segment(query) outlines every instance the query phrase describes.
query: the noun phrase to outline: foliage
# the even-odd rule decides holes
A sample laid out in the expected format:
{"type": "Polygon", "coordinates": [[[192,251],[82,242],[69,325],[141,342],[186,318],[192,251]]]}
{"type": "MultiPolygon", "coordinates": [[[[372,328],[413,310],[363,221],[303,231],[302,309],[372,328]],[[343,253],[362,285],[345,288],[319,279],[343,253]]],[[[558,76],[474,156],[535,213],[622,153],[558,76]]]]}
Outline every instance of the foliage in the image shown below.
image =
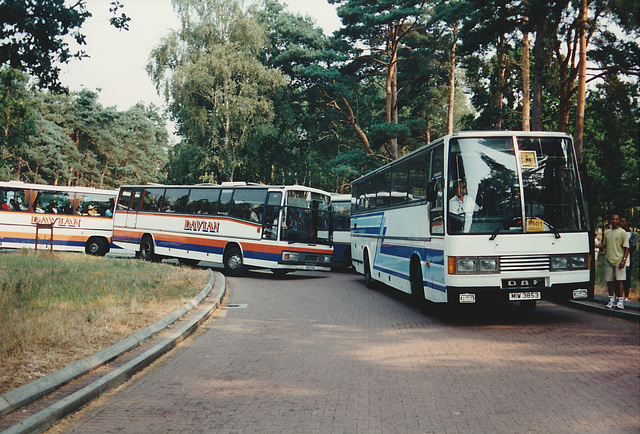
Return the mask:
{"type": "MultiPolygon", "coordinates": [[[[332,0],[344,26],[332,36],[325,35],[312,18],[289,13],[279,0],[260,0],[244,10],[239,0],[173,0],[183,26],[162,39],[150,57],[148,71],[159,92],[165,96],[182,140],[168,152],[168,162],[163,170],[166,135],[157,108],[140,106],[123,113],[100,107],[91,91],[69,96],[33,92],[28,86],[28,77],[4,67],[0,108],[4,135],[0,139],[0,176],[51,182],[103,185],[165,179],[172,183],[218,182],[232,179],[270,183],[300,183],[330,190],[349,191],[349,182],[376,167],[413,150],[446,133],[448,129],[525,129],[530,106],[531,129],[565,131],[580,136],[581,101],[586,95],[583,144],[587,184],[597,185],[600,199],[595,208],[598,215],[612,208],[637,209],[638,173],[638,37],[637,0],[587,0],[588,91],[579,91],[580,0],[499,0],[410,0],[394,1],[332,0]],[[453,107],[453,120],[449,117],[448,108],[453,107]]],[[[122,5],[116,0],[112,5],[114,20],[126,28],[127,21],[117,21],[122,5]]]]}
{"type": "Polygon", "coordinates": [[[407,40],[412,34],[424,30],[427,15],[426,0],[413,0],[368,2],[360,0],[329,0],[329,3],[338,5],[337,12],[344,26],[337,35],[344,37],[353,46],[352,50],[355,54],[349,65],[358,75],[372,77],[384,91],[384,118],[379,120],[377,130],[384,129],[387,133],[384,150],[391,161],[402,155],[398,148],[399,133],[406,130],[400,127],[396,133],[390,133],[391,124],[399,124],[400,91],[398,87],[398,70],[401,63],[411,60],[411,51],[401,51],[407,40]]]}
{"type": "MultiPolygon", "coordinates": [[[[86,10],[86,0],[78,0],[71,2],[63,0],[3,0],[0,4],[0,64],[24,72],[37,79],[39,87],[57,91],[67,91],[59,81],[60,65],[68,63],[73,58],[81,59],[88,56],[80,47],[85,45],[85,38],[80,27],[91,14],[86,10]],[[69,44],[69,38],[76,42],[79,48],[72,48],[69,44]]],[[[129,17],[124,13],[117,14],[124,6],[117,0],[112,2],[109,10],[113,15],[109,23],[119,30],[128,30],[129,17]]]]}
{"type": "Polygon", "coordinates": [[[71,95],[26,90],[23,97],[30,101],[29,124],[30,130],[26,133],[19,133],[16,146],[3,146],[5,169],[0,175],[0,179],[19,179],[25,181],[54,184],[83,185],[104,188],[115,188],[122,184],[154,182],[160,179],[160,170],[166,162],[166,149],[168,145],[168,136],[163,117],[155,106],[145,107],[139,104],[124,112],[119,112],[112,108],[104,108],[97,102],[98,94],[87,90],[71,95]]]}
{"type": "Polygon", "coordinates": [[[0,63],[36,76],[41,86],[58,90],[62,88],[58,78],[60,68],[56,65],[66,63],[73,58],[81,58],[87,55],[82,51],[73,52],[65,40],[65,35],[71,35],[79,45],[85,44],[84,37],[80,32],[81,26],[90,15],[86,10],[83,2],[79,2],[72,6],[67,6],[64,0],[4,0],[0,5],[0,15],[2,22],[0,29],[0,63]]]}
{"type": "Polygon", "coordinates": [[[615,212],[625,214],[630,213],[636,226],[640,212],[640,169],[638,165],[640,158],[640,96],[637,86],[612,79],[597,87],[597,92],[590,93],[588,104],[590,116],[585,128],[585,135],[589,138],[585,147],[585,159],[588,171],[597,192],[596,200],[593,204],[595,217],[605,224],[609,214],[615,212]]]}
{"type": "Polygon", "coordinates": [[[1,67],[0,72],[0,129],[2,133],[0,137],[0,176],[6,176],[10,171],[11,162],[15,157],[15,153],[19,150],[24,138],[34,133],[35,129],[35,98],[29,91],[27,85],[28,77],[19,71],[8,67],[1,67]]]}
{"type": "Polygon", "coordinates": [[[253,146],[255,136],[262,126],[269,124],[273,116],[273,104],[268,96],[284,83],[283,76],[276,69],[265,67],[258,58],[267,43],[263,28],[241,11],[239,3],[235,1],[212,0],[180,1],[174,2],[182,22],[182,30],[170,33],[154,51],[148,69],[156,86],[166,88],[171,111],[178,124],[178,131],[185,139],[187,146],[203,148],[205,159],[202,166],[203,172],[197,175],[202,179],[233,181],[235,175],[240,168],[247,165],[247,150],[253,146]]]}

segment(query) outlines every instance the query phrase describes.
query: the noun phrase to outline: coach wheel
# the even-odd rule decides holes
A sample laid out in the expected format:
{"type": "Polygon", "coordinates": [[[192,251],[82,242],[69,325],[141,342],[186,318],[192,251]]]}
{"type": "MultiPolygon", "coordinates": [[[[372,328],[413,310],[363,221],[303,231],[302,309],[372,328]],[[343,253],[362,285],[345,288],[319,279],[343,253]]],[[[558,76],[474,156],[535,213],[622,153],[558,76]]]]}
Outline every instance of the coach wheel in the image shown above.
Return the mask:
{"type": "Polygon", "coordinates": [[[411,271],[411,278],[410,282],[411,286],[411,294],[414,302],[417,306],[421,308],[425,306],[424,289],[422,271],[419,263],[417,264],[413,263],[411,271]]]}
{"type": "Polygon", "coordinates": [[[144,261],[159,262],[160,258],[155,254],[154,249],[154,243],[152,237],[147,235],[142,238],[140,245],[140,256],[144,261]]]}
{"type": "Polygon", "coordinates": [[[372,277],[370,264],[369,260],[368,253],[365,253],[364,264],[364,277],[367,288],[372,289],[374,288],[374,281],[372,277]]]}
{"type": "Polygon", "coordinates": [[[86,254],[97,256],[104,256],[109,250],[109,245],[105,240],[101,238],[93,237],[88,240],[86,244],[85,249],[86,254]]]}
{"type": "Polygon", "coordinates": [[[240,249],[237,247],[230,247],[226,252],[224,256],[224,265],[225,271],[228,275],[235,276],[239,276],[243,275],[245,270],[244,268],[242,256],[240,249]]]}

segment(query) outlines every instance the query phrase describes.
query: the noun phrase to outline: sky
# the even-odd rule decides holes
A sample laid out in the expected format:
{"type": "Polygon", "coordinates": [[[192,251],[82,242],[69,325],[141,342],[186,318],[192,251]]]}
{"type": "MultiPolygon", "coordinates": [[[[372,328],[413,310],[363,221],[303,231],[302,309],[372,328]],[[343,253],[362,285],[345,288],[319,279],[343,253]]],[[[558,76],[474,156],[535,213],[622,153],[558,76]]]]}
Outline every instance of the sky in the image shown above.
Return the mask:
{"type": "MultiPolygon", "coordinates": [[[[120,0],[124,7],[123,11],[131,18],[128,31],[119,31],[109,24],[109,7],[112,0],[88,0],[87,7],[92,16],[83,24],[82,31],[86,37],[86,44],[83,48],[90,57],[80,60],[72,60],[68,65],[63,65],[60,77],[61,82],[72,91],[78,91],[84,88],[94,91],[99,90],[99,101],[105,108],[114,106],[120,111],[124,111],[139,102],[164,107],[163,98],[158,95],[152,82],[145,69],[151,51],[170,30],[179,28],[179,21],[171,6],[171,0],[120,0]]],[[[286,2],[288,11],[312,17],[326,34],[330,34],[341,25],[333,5],[329,5],[326,0],[281,0],[281,4],[286,2]]]]}

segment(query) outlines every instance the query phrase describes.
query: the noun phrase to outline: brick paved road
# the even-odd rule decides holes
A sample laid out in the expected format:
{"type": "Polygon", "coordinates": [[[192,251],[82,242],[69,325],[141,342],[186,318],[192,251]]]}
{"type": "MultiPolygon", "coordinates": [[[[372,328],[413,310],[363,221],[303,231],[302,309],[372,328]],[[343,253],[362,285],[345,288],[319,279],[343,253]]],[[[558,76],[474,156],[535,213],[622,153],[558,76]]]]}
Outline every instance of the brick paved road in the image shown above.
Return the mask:
{"type": "Polygon", "coordinates": [[[636,432],[640,431],[639,324],[545,303],[529,314],[504,306],[501,310],[479,313],[425,315],[412,306],[408,298],[389,289],[367,290],[358,275],[346,273],[291,275],[281,280],[258,272],[246,278],[229,278],[230,303],[248,306],[223,310],[221,317],[206,324],[202,333],[167,357],[156,367],[70,428],[70,432],[243,432],[383,433],[574,432],[578,433],[636,432]]]}

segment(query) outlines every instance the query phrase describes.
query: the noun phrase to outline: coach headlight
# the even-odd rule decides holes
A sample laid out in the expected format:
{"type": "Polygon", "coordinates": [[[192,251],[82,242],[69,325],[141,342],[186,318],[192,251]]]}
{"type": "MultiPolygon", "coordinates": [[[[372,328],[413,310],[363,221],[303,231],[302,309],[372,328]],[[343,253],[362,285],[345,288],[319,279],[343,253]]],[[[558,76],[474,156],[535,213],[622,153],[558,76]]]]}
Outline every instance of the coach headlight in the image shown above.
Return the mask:
{"type": "Polygon", "coordinates": [[[551,257],[551,271],[581,270],[585,270],[589,269],[589,258],[588,254],[577,254],[579,255],[555,256],[551,257]]]}
{"type": "Polygon", "coordinates": [[[462,257],[448,256],[448,274],[476,274],[495,273],[499,273],[500,269],[500,261],[498,257],[462,257]]]}
{"type": "Polygon", "coordinates": [[[583,270],[588,269],[588,256],[586,255],[573,255],[570,259],[571,269],[576,270],[583,270]]]}
{"type": "Polygon", "coordinates": [[[551,258],[551,270],[565,270],[569,269],[569,257],[563,256],[555,256],[551,258]]]}
{"type": "Polygon", "coordinates": [[[499,271],[499,259],[497,258],[488,257],[486,258],[479,258],[480,268],[480,272],[485,273],[490,273],[499,271]]]}
{"type": "Polygon", "coordinates": [[[456,271],[459,273],[471,273],[476,272],[477,268],[478,258],[469,258],[461,257],[457,258],[456,265],[456,271]]]}

